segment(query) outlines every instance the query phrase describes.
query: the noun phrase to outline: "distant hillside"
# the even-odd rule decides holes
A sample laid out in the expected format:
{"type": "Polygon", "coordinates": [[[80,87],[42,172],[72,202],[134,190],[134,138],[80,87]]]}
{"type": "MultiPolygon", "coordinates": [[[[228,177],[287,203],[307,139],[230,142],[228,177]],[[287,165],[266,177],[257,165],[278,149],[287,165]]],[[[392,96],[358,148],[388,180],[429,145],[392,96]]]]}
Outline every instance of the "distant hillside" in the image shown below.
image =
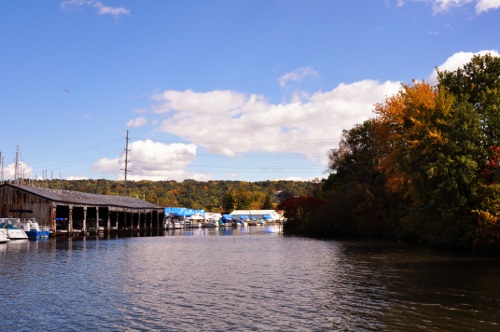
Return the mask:
{"type": "MultiPolygon", "coordinates": [[[[186,207],[211,211],[223,212],[232,208],[239,209],[247,209],[274,208],[280,201],[289,197],[311,195],[318,187],[318,183],[293,181],[267,181],[255,182],[233,181],[215,181],[201,182],[193,180],[186,180],[182,182],[172,181],[127,181],[127,196],[136,197],[161,206],[173,206],[186,207]]],[[[34,186],[83,192],[107,195],[123,195],[125,191],[124,182],[101,179],[99,180],[50,180],[30,182],[34,186]]]]}

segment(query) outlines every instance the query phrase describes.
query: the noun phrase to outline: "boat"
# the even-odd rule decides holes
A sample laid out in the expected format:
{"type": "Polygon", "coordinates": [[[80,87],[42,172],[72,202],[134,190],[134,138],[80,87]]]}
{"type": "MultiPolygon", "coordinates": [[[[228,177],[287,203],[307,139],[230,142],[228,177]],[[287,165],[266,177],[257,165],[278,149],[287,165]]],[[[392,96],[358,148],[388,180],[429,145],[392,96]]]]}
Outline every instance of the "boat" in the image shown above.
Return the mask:
{"type": "Polygon", "coordinates": [[[202,223],[202,227],[207,228],[214,228],[219,227],[219,221],[217,220],[210,219],[208,220],[207,220],[202,223]]]}
{"type": "Polygon", "coordinates": [[[201,214],[197,213],[189,217],[188,218],[191,223],[191,228],[198,228],[202,227],[202,223],[206,220],[205,219],[201,214]]]}
{"type": "Polygon", "coordinates": [[[235,220],[233,220],[233,224],[236,224],[236,226],[241,226],[245,227],[249,225],[248,224],[249,218],[246,216],[242,216],[235,220]]]}
{"type": "Polygon", "coordinates": [[[184,223],[183,219],[182,221],[177,219],[173,219],[172,222],[172,229],[180,229],[184,227],[184,223]]]}
{"type": "Polygon", "coordinates": [[[224,214],[220,220],[222,223],[224,227],[232,227],[233,218],[232,217],[230,214],[224,214]]]}
{"type": "Polygon", "coordinates": [[[14,224],[14,226],[23,229],[28,237],[29,238],[35,238],[33,239],[42,238],[47,238],[50,236],[51,232],[47,227],[40,227],[38,223],[35,218],[29,218],[27,219],[21,219],[14,224]]]}
{"type": "Polygon", "coordinates": [[[6,228],[2,228],[4,227],[0,228],[0,243],[5,243],[10,241],[6,228]]]}
{"type": "Polygon", "coordinates": [[[164,228],[165,230],[180,229],[184,227],[183,222],[178,220],[179,219],[173,219],[169,217],[170,218],[166,218],[164,224],[164,228]]]}
{"type": "Polygon", "coordinates": [[[21,228],[14,226],[18,222],[19,218],[0,218],[0,228],[2,228],[6,229],[9,240],[28,239],[28,237],[25,231],[21,228]]]}

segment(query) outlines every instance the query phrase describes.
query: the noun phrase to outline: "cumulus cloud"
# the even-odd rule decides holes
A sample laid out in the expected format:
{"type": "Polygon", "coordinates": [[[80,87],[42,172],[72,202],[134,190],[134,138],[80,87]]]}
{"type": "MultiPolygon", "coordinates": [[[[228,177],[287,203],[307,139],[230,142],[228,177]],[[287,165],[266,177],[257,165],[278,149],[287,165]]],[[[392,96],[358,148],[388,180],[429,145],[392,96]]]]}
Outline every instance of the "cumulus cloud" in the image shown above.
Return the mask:
{"type": "MultiPolygon", "coordinates": [[[[457,69],[462,67],[471,60],[474,55],[480,55],[491,54],[492,56],[499,57],[500,55],[497,50],[483,50],[478,52],[458,52],[449,57],[444,63],[438,66],[439,71],[453,71],[457,69]]],[[[429,83],[434,85],[438,83],[437,78],[437,71],[434,70],[428,79],[429,83]]]]}
{"type": "Polygon", "coordinates": [[[127,123],[127,127],[141,127],[147,124],[149,122],[143,117],[137,117],[137,118],[129,120],[127,123]]]}
{"type": "MultiPolygon", "coordinates": [[[[197,148],[195,144],[185,144],[181,143],[167,144],[153,141],[149,139],[142,141],[136,141],[129,144],[128,159],[129,161],[127,167],[129,173],[127,173],[127,179],[132,180],[141,180],[145,179],[154,181],[167,180],[176,180],[181,181],[187,178],[202,181],[206,181],[212,178],[212,174],[191,172],[186,169],[195,159],[197,148]]],[[[103,174],[115,175],[119,173],[118,179],[124,179],[125,155],[125,150],[118,158],[103,158],[98,160],[92,167],[93,171],[103,174]]]]}
{"type": "MultiPolygon", "coordinates": [[[[32,173],[33,169],[29,165],[22,161],[19,161],[17,167],[17,176],[18,178],[23,177],[27,178],[32,176],[33,174],[32,173]]],[[[7,181],[8,180],[15,180],[16,172],[16,166],[14,162],[3,167],[3,180],[7,181]]]]}
{"type": "Polygon", "coordinates": [[[317,79],[318,75],[317,71],[313,68],[308,66],[309,67],[306,67],[298,68],[290,72],[283,74],[278,80],[279,83],[282,88],[286,87],[290,82],[299,82],[307,78],[317,79]]]}
{"type": "Polygon", "coordinates": [[[73,8],[84,7],[89,7],[93,8],[97,11],[98,15],[110,15],[116,18],[121,15],[130,15],[130,10],[123,7],[113,7],[104,5],[101,1],[95,0],[62,0],[60,7],[66,10],[69,10],[73,8]]]}
{"type": "Polygon", "coordinates": [[[477,2],[476,7],[476,13],[480,14],[491,10],[495,10],[499,8],[500,8],[500,0],[481,0],[477,2]]]}
{"type": "Polygon", "coordinates": [[[266,152],[273,153],[280,152],[301,154],[314,161],[324,157],[329,149],[337,145],[343,129],[348,129],[372,116],[373,105],[398,91],[400,87],[400,82],[381,82],[373,80],[365,80],[348,84],[341,84],[330,91],[316,93],[309,95],[296,95],[291,101],[278,104],[271,104],[262,96],[253,94],[249,95],[229,90],[220,90],[208,92],[178,91],[169,90],[155,96],[157,104],[154,110],[161,119],[159,129],[166,133],[171,133],[205,148],[211,152],[227,156],[233,156],[248,152],[266,152]]]}

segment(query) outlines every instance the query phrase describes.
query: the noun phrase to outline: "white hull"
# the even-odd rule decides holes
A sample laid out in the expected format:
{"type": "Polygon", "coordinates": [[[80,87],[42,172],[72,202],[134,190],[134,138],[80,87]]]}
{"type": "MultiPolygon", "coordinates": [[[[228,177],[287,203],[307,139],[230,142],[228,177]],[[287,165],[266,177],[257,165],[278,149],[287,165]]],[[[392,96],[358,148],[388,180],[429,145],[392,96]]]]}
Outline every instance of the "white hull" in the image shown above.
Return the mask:
{"type": "Polygon", "coordinates": [[[10,240],[24,239],[28,239],[28,237],[26,233],[23,229],[18,227],[17,224],[21,222],[19,218],[0,218],[0,227],[4,229],[6,231],[7,235],[10,240]]]}
{"type": "Polygon", "coordinates": [[[8,236],[10,240],[27,239],[28,239],[28,237],[24,230],[20,229],[8,228],[7,231],[8,236]]]}
{"type": "Polygon", "coordinates": [[[180,221],[176,219],[172,220],[171,219],[167,219],[164,224],[164,229],[166,230],[179,229],[183,228],[184,225],[180,221]]]}
{"type": "Polygon", "coordinates": [[[219,225],[218,221],[214,221],[210,220],[205,222],[202,224],[202,227],[207,228],[214,228],[219,227],[219,225]]]}
{"type": "Polygon", "coordinates": [[[3,228],[1,228],[0,231],[0,243],[5,243],[10,241],[10,239],[8,237],[7,230],[3,228]]]}

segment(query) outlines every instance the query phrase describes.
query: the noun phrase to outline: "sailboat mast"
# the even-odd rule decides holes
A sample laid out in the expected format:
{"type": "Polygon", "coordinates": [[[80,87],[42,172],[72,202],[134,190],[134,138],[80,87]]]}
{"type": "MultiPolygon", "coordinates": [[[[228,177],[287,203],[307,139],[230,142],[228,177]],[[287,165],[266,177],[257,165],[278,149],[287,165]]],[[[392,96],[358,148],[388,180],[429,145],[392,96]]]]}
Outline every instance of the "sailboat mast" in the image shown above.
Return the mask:
{"type": "Polygon", "coordinates": [[[18,175],[19,177],[18,170],[19,166],[18,153],[18,147],[17,145],[16,150],[15,164],[14,177],[14,182],[15,184],[19,184],[19,182],[18,175]]]}
{"type": "Polygon", "coordinates": [[[124,196],[127,196],[127,182],[128,164],[129,160],[128,159],[128,152],[130,151],[128,148],[129,137],[128,134],[128,130],[127,130],[126,134],[126,138],[125,155],[125,160],[124,179],[124,196]]]}

